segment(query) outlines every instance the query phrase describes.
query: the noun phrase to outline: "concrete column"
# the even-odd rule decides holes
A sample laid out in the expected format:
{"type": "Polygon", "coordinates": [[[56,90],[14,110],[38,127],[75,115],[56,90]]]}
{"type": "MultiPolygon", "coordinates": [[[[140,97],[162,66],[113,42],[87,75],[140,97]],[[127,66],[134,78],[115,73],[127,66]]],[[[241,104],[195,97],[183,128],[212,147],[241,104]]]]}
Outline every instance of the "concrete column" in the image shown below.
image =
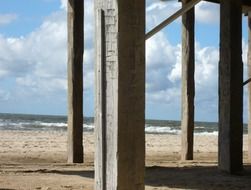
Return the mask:
{"type": "Polygon", "coordinates": [[[95,190],[144,190],[145,152],[145,135],[144,131],[145,121],[145,0],[95,0],[96,20],[96,108],[95,124],[96,128],[95,132],[96,140],[95,167],[95,190]]]}
{"type": "Polygon", "coordinates": [[[220,29],[220,52],[219,75],[219,169],[231,173],[233,173],[241,171],[243,167],[243,157],[242,153],[243,141],[243,91],[243,74],[242,51],[242,12],[241,1],[237,0],[221,0],[220,29]]]}
{"type": "Polygon", "coordinates": [[[83,129],[83,47],[84,41],[83,28],[84,0],[68,0],[68,163],[83,163],[83,147],[82,143],[83,129]]]}
{"type": "MultiPolygon", "coordinates": [[[[194,106],[195,84],[194,80],[195,58],[195,52],[194,32],[194,16],[195,18],[194,8],[193,8],[182,16],[182,117],[181,121],[182,137],[182,141],[181,160],[193,160],[193,143],[194,121],[194,106]]],[[[184,5],[191,0],[183,0],[182,3],[184,5]]]]}
{"type": "MultiPolygon", "coordinates": [[[[249,100],[248,98],[249,104],[249,113],[248,130],[248,157],[251,162],[251,83],[249,82],[248,86],[249,100]]],[[[248,45],[248,75],[249,77],[247,78],[251,78],[251,10],[248,14],[248,32],[249,36],[248,45]]]]}

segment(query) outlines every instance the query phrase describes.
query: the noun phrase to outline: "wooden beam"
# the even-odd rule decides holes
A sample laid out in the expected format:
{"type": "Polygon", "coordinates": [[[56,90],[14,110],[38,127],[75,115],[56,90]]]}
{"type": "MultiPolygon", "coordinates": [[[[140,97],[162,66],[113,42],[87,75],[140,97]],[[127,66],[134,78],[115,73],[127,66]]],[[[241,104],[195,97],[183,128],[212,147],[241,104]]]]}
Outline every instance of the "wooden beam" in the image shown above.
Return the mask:
{"type": "Polygon", "coordinates": [[[84,5],[83,0],[68,0],[68,163],[83,163],[83,147],[82,143],[83,129],[83,38],[84,40],[83,31],[83,21],[84,5]]]}
{"type": "MultiPolygon", "coordinates": [[[[249,112],[247,113],[249,113],[248,130],[248,157],[251,162],[251,83],[249,83],[248,86],[249,100],[248,98],[249,104],[249,112]]],[[[248,75],[250,79],[251,77],[251,10],[248,14],[248,34],[249,38],[248,43],[248,75]]]]}
{"type": "Polygon", "coordinates": [[[95,144],[96,142],[95,151],[95,169],[96,189],[101,190],[106,190],[106,156],[107,158],[106,149],[106,122],[105,118],[106,108],[105,109],[106,104],[105,75],[105,22],[104,11],[98,8],[96,18],[96,53],[95,76],[95,131],[95,144]]]}
{"type": "MultiPolygon", "coordinates": [[[[96,68],[96,73],[97,81],[103,80],[98,83],[96,93],[101,92],[99,96],[99,101],[103,101],[104,104],[96,102],[96,111],[101,111],[104,118],[99,120],[96,124],[96,137],[102,138],[96,144],[96,155],[101,156],[95,159],[95,169],[97,173],[95,176],[95,190],[144,190],[145,154],[145,55],[145,0],[118,0],[114,1],[108,0],[95,0],[95,10],[104,10],[104,16],[105,33],[103,39],[101,39],[101,18],[96,16],[96,41],[97,39],[96,51],[97,58],[96,65],[97,69],[103,59],[98,52],[103,52],[104,47],[104,73],[102,78],[96,68]],[[104,135],[102,135],[101,127],[104,135]],[[105,153],[103,148],[101,147],[105,147],[105,153]]],[[[96,113],[96,122],[100,118],[99,113],[96,113]]]]}
{"type": "Polygon", "coordinates": [[[248,14],[251,10],[251,6],[243,6],[242,9],[243,14],[246,16],[248,16],[248,14]]]}
{"type": "MultiPolygon", "coordinates": [[[[182,119],[181,123],[182,133],[182,141],[181,160],[193,160],[193,143],[194,121],[194,102],[195,88],[194,79],[195,59],[194,34],[195,16],[195,12],[194,8],[192,8],[182,16],[182,119]]],[[[183,0],[183,6],[191,0],[183,0]]]]}
{"type": "Polygon", "coordinates": [[[192,0],[190,1],[184,6],[172,15],[157,26],[147,33],[145,39],[146,37],[146,40],[150,38],[161,30],[165,27],[171,23],[179,17],[184,14],[192,8],[202,0],[192,0]]]}
{"type": "Polygon", "coordinates": [[[221,11],[220,16],[221,23],[220,30],[220,53],[219,76],[219,169],[231,173],[235,173],[241,171],[243,168],[242,142],[243,138],[243,120],[242,116],[243,112],[243,74],[242,51],[242,17],[241,2],[238,0],[221,0],[220,11],[221,11]]]}
{"type": "MultiPolygon", "coordinates": [[[[249,0],[242,0],[242,7],[243,13],[247,13],[248,10],[251,10],[251,1],[249,0]]],[[[207,2],[220,4],[220,0],[203,0],[207,2]]],[[[183,0],[178,0],[180,2],[183,0]]]]}
{"type": "Polygon", "coordinates": [[[215,3],[219,4],[220,2],[220,0],[203,0],[211,3],[215,3]]]}
{"type": "MultiPolygon", "coordinates": [[[[244,14],[248,14],[246,13],[251,10],[251,1],[249,0],[242,0],[242,11],[244,14]]],[[[203,0],[207,2],[220,4],[220,0],[203,0]]]]}
{"type": "Polygon", "coordinates": [[[249,0],[242,0],[242,5],[246,6],[250,6],[251,8],[251,1],[249,0]]]}
{"type": "MultiPolygon", "coordinates": [[[[241,3],[242,1],[242,6],[251,6],[251,1],[249,0],[242,0],[241,3]]],[[[217,3],[220,4],[220,0],[203,0],[205,1],[213,3],[217,3]]]]}

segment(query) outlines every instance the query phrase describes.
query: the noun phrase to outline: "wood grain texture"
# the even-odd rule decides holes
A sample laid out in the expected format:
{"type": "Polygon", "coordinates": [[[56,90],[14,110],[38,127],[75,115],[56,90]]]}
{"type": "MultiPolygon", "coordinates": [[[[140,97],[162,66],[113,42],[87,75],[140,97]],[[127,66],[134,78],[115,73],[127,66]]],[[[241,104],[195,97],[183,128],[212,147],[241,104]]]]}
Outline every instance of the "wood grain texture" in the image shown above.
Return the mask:
{"type": "Polygon", "coordinates": [[[243,157],[242,153],[243,141],[243,100],[243,74],[242,51],[242,21],[241,2],[238,0],[221,0],[220,12],[221,10],[220,19],[221,23],[220,30],[220,53],[219,76],[219,169],[231,173],[233,173],[241,171],[243,167],[243,157]]]}
{"type": "MultiPolygon", "coordinates": [[[[98,175],[95,179],[96,190],[144,190],[145,152],[145,136],[144,132],[145,114],[145,0],[95,0],[95,10],[102,9],[104,10],[105,17],[104,21],[105,25],[105,74],[104,83],[105,89],[103,93],[105,105],[105,109],[102,114],[105,114],[105,143],[106,150],[105,153],[105,165],[106,171],[103,177],[98,177],[102,172],[102,159],[97,158],[95,168],[100,170],[98,175]],[[102,186],[100,180],[105,179],[105,187],[102,186]]],[[[101,145],[96,144],[96,152],[101,152],[101,145]]],[[[99,30],[96,23],[96,36],[99,30]]],[[[100,45],[96,45],[96,54],[98,50],[100,45]]],[[[96,108],[96,110],[101,110],[101,108],[96,108]]]]}
{"type": "MultiPolygon", "coordinates": [[[[193,150],[194,116],[194,106],[195,84],[194,79],[195,59],[195,55],[194,28],[195,18],[194,8],[193,8],[182,16],[182,112],[181,127],[182,131],[181,160],[193,160],[193,150]]],[[[183,6],[191,0],[183,0],[183,6]]]]}
{"type": "Polygon", "coordinates": [[[83,146],[82,142],[83,130],[83,48],[84,40],[83,30],[84,24],[83,26],[84,5],[83,0],[68,0],[68,54],[68,163],[83,163],[83,146]]]}
{"type": "Polygon", "coordinates": [[[95,185],[96,189],[106,189],[106,156],[107,158],[106,151],[106,119],[105,115],[106,111],[106,102],[105,94],[106,96],[105,83],[105,32],[104,11],[99,8],[96,12],[96,42],[95,46],[96,52],[95,77],[95,134],[95,185]]]}

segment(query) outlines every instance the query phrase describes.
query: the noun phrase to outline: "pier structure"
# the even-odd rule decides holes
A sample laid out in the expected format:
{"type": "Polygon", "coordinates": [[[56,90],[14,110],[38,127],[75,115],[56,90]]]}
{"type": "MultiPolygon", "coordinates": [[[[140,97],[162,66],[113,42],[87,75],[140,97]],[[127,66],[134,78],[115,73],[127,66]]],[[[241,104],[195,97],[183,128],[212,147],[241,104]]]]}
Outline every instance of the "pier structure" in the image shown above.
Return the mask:
{"type": "Polygon", "coordinates": [[[246,13],[248,17],[248,38],[249,36],[248,43],[248,60],[247,58],[248,66],[248,76],[249,80],[248,89],[248,95],[249,93],[248,100],[249,113],[248,118],[248,158],[251,163],[251,82],[250,84],[251,78],[251,10],[250,10],[246,13]]]}
{"type": "MultiPolygon", "coordinates": [[[[181,145],[181,160],[193,160],[193,146],[194,142],[193,138],[194,128],[194,107],[195,85],[194,77],[195,67],[195,11],[194,7],[182,15],[182,73],[182,91],[181,95],[182,99],[181,104],[181,112],[182,110],[181,119],[181,129],[182,133],[181,134],[182,138],[181,145]]],[[[182,0],[182,6],[184,7],[191,0],[182,0]]]]}
{"type": "Polygon", "coordinates": [[[82,163],[84,158],[83,157],[83,64],[84,42],[84,0],[68,0],[67,22],[68,36],[68,98],[68,136],[67,143],[68,147],[67,149],[68,153],[67,155],[69,163],[82,163]]]}
{"type": "MultiPolygon", "coordinates": [[[[194,99],[195,92],[194,81],[195,56],[194,47],[194,6],[202,0],[182,0],[182,8],[145,35],[145,0],[95,0],[95,32],[96,36],[95,43],[96,60],[95,67],[95,141],[96,146],[95,153],[95,190],[144,190],[145,158],[145,135],[144,131],[145,119],[145,41],[176,19],[182,15],[182,145],[181,156],[182,160],[193,160],[194,99]]],[[[220,49],[219,72],[219,148],[218,161],[219,169],[232,174],[241,172],[243,168],[243,121],[242,117],[243,111],[243,73],[242,50],[242,13],[249,13],[249,33],[250,31],[250,14],[251,0],[208,0],[211,2],[220,3],[220,49]]],[[[83,42],[83,0],[68,0],[68,45],[69,109],[69,147],[68,157],[69,162],[79,162],[83,161],[82,132],[83,113],[82,106],[83,86],[82,82],[83,42]]]]}

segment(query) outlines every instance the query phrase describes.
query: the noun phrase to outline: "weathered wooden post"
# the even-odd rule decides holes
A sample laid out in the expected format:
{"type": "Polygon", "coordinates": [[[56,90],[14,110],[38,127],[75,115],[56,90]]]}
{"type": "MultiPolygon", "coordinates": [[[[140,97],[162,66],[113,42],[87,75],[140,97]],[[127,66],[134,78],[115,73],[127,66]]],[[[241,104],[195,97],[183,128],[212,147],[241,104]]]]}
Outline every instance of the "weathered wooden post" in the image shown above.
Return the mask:
{"type": "Polygon", "coordinates": [[[83,147],[82,143],[83,129],[83,43],[84,45],[83,38],[84,40],[83,31],[83,22],[84,4],[84,0],[68,0],[68,163],[83,163],[83,147]]]}
{"type": "Polygon", "coordinates": [[[106,152],[106,88],[106,81],[105,72],[106,70],[105,65],[106,61],[105,54],[106,45],[105,40],[105,21],[104,12],[102,9],[96,10],[96,35],[95,42],[96,40],[95,47],[96,52],[95,76],[95,133],[95,183],[95,190],[106,190],[106,157],[107,159],[106,152]]]}
{"type": "Polygon", "coordinates": [[[96,128],[95,132],[96,138],[95,169],[95,190],[144,190],[145,152],[145,135],[144,131],[145,121],[145,0],[95,0],[96,20],[96,108],[95,122],[96,128]]]}
{"type": "MultiPolygon", "coordinates": [[[[195,62],[194,27],[194,16],[195,18],[194,8],[192,8],[182,16],[182,120],[181,124],[182,134],[182,141],[181,160],[193,160],[193,149],[194,115],[194,99],[195,91],[194,76],[195,62]]],[[[182,0],[183,6],[191,0],[182,0]]]]}
{"type": "Polygon", "coordinates": [[[239,172],[243,169],[242,150],[243,145],[242,141],[243,139],[243,103],[243,74],[242,51],[242,10],[241,1],[237,0],[221,0],[220,11],[221,11],[220,18],[220,52],[219,75],[219,169],[231,173],[239,172]]]}
{"type": "MultiPolygon", "coordinates": [[[[251,83],[248,84],[249,98],[249,114],[248,131],[248,157],[251,162],[251,83]]],[[[247,78],[251,78],[251,11],[249,11],[248,14],[248,33],[249,37],[248,44],[248,61],[247,59],[248,65],[248,75],[249,77],[247,78]]]]}

